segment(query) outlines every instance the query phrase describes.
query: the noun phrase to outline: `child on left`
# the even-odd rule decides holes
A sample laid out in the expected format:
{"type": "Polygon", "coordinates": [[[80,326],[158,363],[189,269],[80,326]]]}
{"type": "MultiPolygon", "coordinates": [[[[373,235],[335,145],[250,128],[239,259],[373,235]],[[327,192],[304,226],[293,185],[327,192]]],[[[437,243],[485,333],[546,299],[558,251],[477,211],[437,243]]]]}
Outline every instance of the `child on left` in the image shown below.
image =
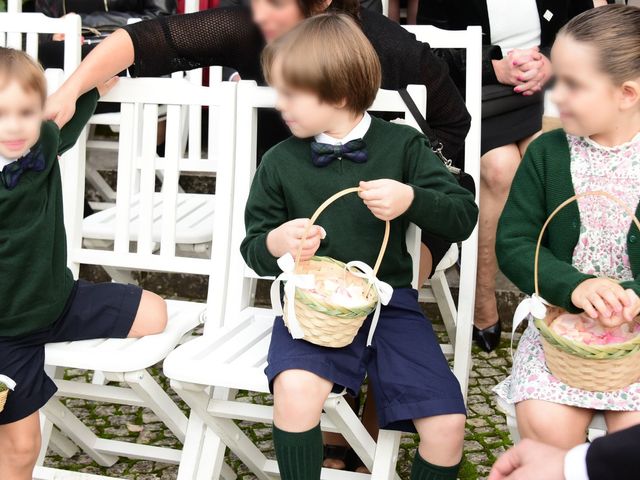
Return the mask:
{"type": "MultiPolygon", "coordinates": [[[[81,280],[75,281],[67,266],[66,243],[63,219],[62,190],[58,156],[73,146],[96,107],[99,91],[94,89],[78,99],[75,117],[60,130],[52,121],[43,121],[46,83],[42,68],[24,52],[0,47],[0,373],[14,380],[16,385],[0,415],[0,477],[4,480],[26,480],[31,478],[40,448],[40,431],[38,411],[55,393],[56,385],[44,372],[45,343],[91,339],[138,337],[163,332],[167,322],[166,304],[162,298],[136,286],[113,283],[93,284],[81,280]]],[[[111,80],[100,88],[100,94],[108,91],[116,80],[111,80]]]]}

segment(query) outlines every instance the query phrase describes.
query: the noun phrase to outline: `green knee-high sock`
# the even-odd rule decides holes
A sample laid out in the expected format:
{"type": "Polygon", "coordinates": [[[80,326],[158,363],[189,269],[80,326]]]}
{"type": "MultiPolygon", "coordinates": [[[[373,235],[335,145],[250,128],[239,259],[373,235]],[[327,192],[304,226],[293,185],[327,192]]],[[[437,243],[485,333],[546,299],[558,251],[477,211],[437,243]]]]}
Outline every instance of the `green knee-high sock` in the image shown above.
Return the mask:
{"type": "Polygon", "coordinates": [[[322,433],[319,425],[309,431],[298,433],[292,433],[279,430],[274,424],[273,429],[273,440],[275,448],[277,460],[282,480],[320,480],[323,458],[322,433]]]}
{"type": "Polygon", "coordinates": [[[456,480],[458,472],[460,467],[460,463],[454,466],[446,467],[434,465],[423,459],[418,452],[416,452],[411,473],[411,480],[456,480]]]}

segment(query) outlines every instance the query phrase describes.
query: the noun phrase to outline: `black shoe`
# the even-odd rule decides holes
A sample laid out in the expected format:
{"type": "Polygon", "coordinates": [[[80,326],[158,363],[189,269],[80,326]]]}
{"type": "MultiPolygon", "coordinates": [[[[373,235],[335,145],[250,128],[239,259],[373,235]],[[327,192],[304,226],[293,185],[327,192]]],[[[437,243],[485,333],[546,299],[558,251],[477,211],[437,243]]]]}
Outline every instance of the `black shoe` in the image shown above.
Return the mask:
{"type": "Polygon", "coordinates": [[[499,345],[502,331],[501,323],[499,319],[497,323],[484,329],[479,329],[474,326],[473,329],[473,339],[478,347],[482,350],[488,353],[496,349],[499,345]]]}

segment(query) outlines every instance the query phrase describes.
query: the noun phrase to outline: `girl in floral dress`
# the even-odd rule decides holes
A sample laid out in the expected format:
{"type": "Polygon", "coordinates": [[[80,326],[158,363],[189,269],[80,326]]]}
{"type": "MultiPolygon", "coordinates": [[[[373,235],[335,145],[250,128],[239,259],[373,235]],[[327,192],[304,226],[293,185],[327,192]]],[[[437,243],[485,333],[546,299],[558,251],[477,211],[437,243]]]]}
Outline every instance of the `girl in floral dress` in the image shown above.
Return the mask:
{"type": "MultiPolygon", "coordinates": [[[[612,5],[589,11],[575,18],[561,32],[551,54],[557,82],[553,94],[560,111],[564,129],[547,133],[531,144],[515,178],[498,230],[497,253],[502,271],[524,292],[532,294],[535,245],[543,224],[558,205],[575,194],[593,191],[606,191],[627,204],[640,215],[640,8],[612,5]]],[[[540,294],[544,299],[573,313],[582,312],[609,327],[637,320],[640,313],[640,234],[627,213],[616,204],[603,197],[584,197],[564,208],[550,224],[540,252],[540,294]]],[[[554,377],[547,369],[539,332],[530,324],[520,341],[510,376],[494,389],[503,400],[515,404],[519,431],[522,436],[567,449],[584,442],[586,429],[596,411],[604,411],[609,433],[640,423],[640,382],[618,391],[592,392],[570,387],[554,377]]]]}

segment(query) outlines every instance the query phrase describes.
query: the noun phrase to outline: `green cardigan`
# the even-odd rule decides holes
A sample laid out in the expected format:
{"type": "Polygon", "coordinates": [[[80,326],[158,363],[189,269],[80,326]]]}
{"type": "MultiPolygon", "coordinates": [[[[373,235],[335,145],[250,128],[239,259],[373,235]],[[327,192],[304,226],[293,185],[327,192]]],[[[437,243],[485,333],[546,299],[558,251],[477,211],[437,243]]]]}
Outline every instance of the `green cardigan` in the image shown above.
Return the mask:
{"type": "Polygon", "coordinates": [[[58,156],[72,147],[95,109],[98,98],[97,90],[92,90],[79,98],[76,105],[76,114],[60,131],[53,121],[43,122],[36,148],[40,146],[45,157],[45,169],[39,172],[31,170],[25,171],[15,189],[9,190],[0,184],[0,336],[17,336],[45,328],[53,323],[62,312],[72,290],[74,280],[71,272],[67,267],[66,238],[63,219],[62,190],[58,156]]]}
{"type": "MultiPolygon", "coordinates": [[[[499,223],[497,236],[496,251],[500,267],[504,274],[524,292],[530,294],[534,292],[534,259],[536,242],[543,224],[558,205],[575,194],[570,171],[570,152],[565,131],[555,130],[541,136],[530,145],[514,179],[509,197],[499,223]]],[[[560,211],[550,223],[541,248],[539,274],[541,296],[551,303],[573,312],[579,311],[571,301],[572,292],[582,282],[595,276],[581,273],[572,266],[572,256],[580,234],[580,217],[577,203],[573,202],[560,211]]],[[[640,232],[630,219],[630,227],[627,237],[628,250],[634,280],[620,283],[625,288],[630,288],[640,294],[640,232]]],[[[640,204],[635,213],[640,217],[640,204]]]]}
{"type": "MultiPolygon", "coordinates": [[[[322,168],[312,165],[309,139],[290,138],[275,146],[265,154],[254,178],[245,212],[246,237],[240,248],[246,263],[261,275],[276,275],[281,273],[276,261],[265,246],[268,232],[288,221],[297,218],[310,218],[318,206],[335,193],[346,188],[358,186],[360,180],[368,181],[383,178],[392,179],[411,185],[415,194],[413,203],[404,214],[392,221],[389,242],[378,276],[382,280],[397,288],[410,287],[412,278],[412,261],[406,246],[406,232],[410,222],[430,233],[451,242],[463,241],[470,235],[476,223],[478,210],[472,194],[460,186],[432,151],[425,136],[408,126],[393,124],[373,116],[370,128],[363,138],[367,146],[368,160],[364,163],[355,163],[348,160],[337,160],[322,168]]],[[[318,250],[318,255],[328,256],[345,262],[359,260],[373,267],[379,251],[384,231],[384,223],[375,217],[355,193],[335,201],[318,219],[318,224],[324,227],[328,234],[318,250]]]]}

